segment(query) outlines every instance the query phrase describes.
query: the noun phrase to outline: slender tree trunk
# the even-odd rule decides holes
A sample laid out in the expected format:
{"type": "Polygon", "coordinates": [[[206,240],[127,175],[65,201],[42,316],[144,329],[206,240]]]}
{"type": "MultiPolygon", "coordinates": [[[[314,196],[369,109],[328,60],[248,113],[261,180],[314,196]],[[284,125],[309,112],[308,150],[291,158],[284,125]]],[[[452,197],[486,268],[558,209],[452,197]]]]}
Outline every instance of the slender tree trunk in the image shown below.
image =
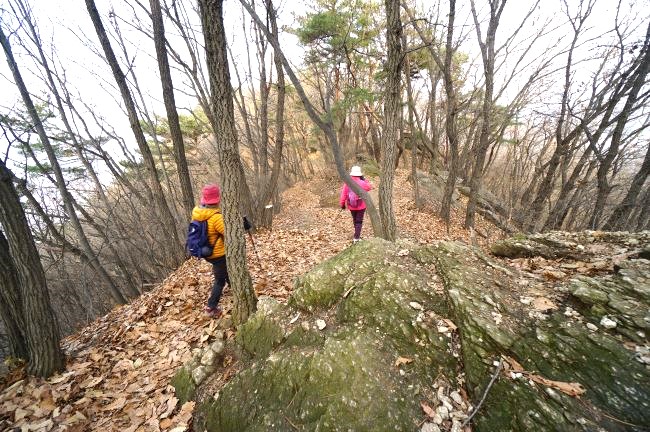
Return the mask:
{"type": "Polygon", "coordinates": [[[490,3],[490,17],[485,42],[481,41],[480,28],[475,9],[473,0],[471,1],[472,13],[477,31],[483,61],[485,80],[485,90],[482,107],[481,116],[482,121],[478,147],[475,156],[475,160],[469,184],[470,188],[470,194],[466,210],[465,227],[470,228],[474,227],[475,219],[475,213],[482,182],[484,164],[489,144],[492,115],[491,111],[493,102],[495,55],[495,38],[501,15],[507,0],[495,0],[490,3]]]}
{"type": "Polygon", "coordinates": [[[9,250],[9,245],[1,229],[0,232],[0,316],[4,323],[4,327],[8,337],[11,355],[18,358],[28,360],[28,350],[27,341],[24,332],[25,324],[23,319],[22,306],[22,297],[20,291],[19,277],[11,256],[9,250]]]}
{"type": "Polygon", "coordinates": [[[446,222],[448,227],[451,219],[451,206],[453,195],[455,189],[458,172],[459,159],[458,150],[457,115],[457,110],[456,93],[454,87],[452,71],[453,51],[453,34],[455,15],[455,0],[450,0],[448,19],[447,36],[445,52],[444,69],[443,75],[447,104],[445,126],[451,162],[441,205],[440,217],[446,222]]]}
{"type": "Polygon", "coordinates": [[[633,179],[629,189],[622,201],[616,207],[603,227],[604,230],[620,230],[625,229],[634,208],[638,205],[637,200],[642,190],[644,184],[650,175],[650,145],[649,143],[643,163],[633,179]]]}
{"type": "Polygon", "coordinates": [[[634,82],[628,95],[624,106],[618,118],[613,132],[608,150],[597,171],[598,187],[597,197],[590,221],[590,226],[593,230],[599,227],[606,201],[612,188],[608,183],[607,175],[616,157],[618,156],[624,130],[628,120],[633,111],[633,107],[637,102],[640,91],[646,82],[646,78],[650,69],[650,25],[648,25],[644,46],[639,54],[642,60],[638,68],[635,73],[634,82]]]}
{"type": "Polygon", "coordinates": [[[154,40],[161,80],[163,95],[174,153],[182,194],[183,207],[188,218],[194,206],[194,200],[191,181],[185,152],[185,148],[176,108],[173,85],[171,75],[165,42],[165,33],[160,0],[150,0],[154,36],[154,40]]]}
{"type": "MultiPolygon", "coordinates": [[[[72,147],[92,180],[100,199],[109,208],[108,201],[93,167],[84,154],[82,146],[70,123],[67,112],[64,108],[64,103],[55,81],[53,72],[45,55],[39,35],[29,11],[20,0],[18,4],[24,21],[28,26],[35,46],[38,52],[41,64],[45,73],[45,78],[56,103],[57,110],[68,134],[72,147]]],[[[112,291],[118,289],[114,282],[91,249],[84,248],[87,263],[98,272],[100,276],[109,286],[112,291]]],[[[128,273],[120,255],[107,237],[105,228],[96,226],[97,231],[103,237],[119,268],[127,275],[128,273]]],[[[127,276],[125,280],[129,297],[135,297],[141,293],[127,276]]],[[[67,193],[67,197],[71,201],[73,206],[84,212],[82,208],[71,194],[67,193]]],[[[64,86],[63,88],[64,95],[70,96],[64,86]]],[[[85,238],[85,234],[83,231],[77,236],[85,238]]],[[[92,223],[92,219],[86,214],[87,220],[92,223]]],[[[61,189],[57,182],[52,182],[61,189]]],[[[66,102],[71,105],[69,97],[66,102]]],[[[59,78],[59,82],[63,87],[63,83],[59,78]]]]}
{"type": "Polygon", "coordinates": [[[379,190],[379,209],[385,238],[393,242],[396,238],[396,227],[392,196],[396,158],[396,149],[398,137],[400,112],[401,108],[401,96],[400,85],[402,64],[401,60],[402,50],[401,41],[402,27],[400,17],[400,5],[399,0],[385,0],[385,6],[387,21],[386,37],[388,50],[386,67],[387,73],[384,104],[385,122],[382,138],[382,160],[381,169],[382,175],[379,190]]]}
{"type": "MultiPolygon", "coordinates": [[[[266,204],[271,202],[277,191],[279,177],[282,165],[282,155],[284,143],[284,123],[285,101],[286,88],[284,74],[282,64],[278,54],[274,52],[274,62],[277,75],[277,103],[275,117],[275,146],[273,158],[273,165],[270,179],[263,186],[264,193],[259,204],[260,210],[267,216],[267,220],[262,219],[262,226],[271,227],[274,210],[264,212],[266,204]]],[[[265,0],[272,33],[278,38],[278,30],[277,25],[276,12],[270,0],[265,0]]]]}
{"type": "Polygon", "coordinates": [[[234,116],[233,97],[228,63],[225,32],[223,24],[223,0],[199,0],[200,13],[204,32],[206,55],[211,87],[211,106],[215,123],[213,127],[217,138],[216,142],[223,190],[222,205],[226,229],[225,236],[227,264],[230,284],[234,293],[233,321],[235,325],[243,324],[256,309],[257,300],[252,284],[246,261],[245,238],[239,206],[241,198],[238,182],[245,181],[239,168],[241,164],[239,156],[234,116]]]}
{"type": "Polygon", "coordinates": [[[646,229],[650,229],[650,187],[648,187],[640,203],[641,208],[639,212],[636,229],[636,231],[640,231],[646,229]]]}
{"type": "MultiPolygon", "coordinates": [[[[407,93],[408,117],[408,122],[410,134],[409,136],[411,151],[411,175],[413,182],[413,196],[415,208],[419,209],[420,198],[419,195],[419,183],[417,175],[417,162],[418,142],[419,140],[416,136],[414,121],[415,102],[414,101],[412,85],[410,76],[411,65],[408,53],[405,57],[405,68],[406,72],[405,76],[407,93]]],[[[402,44],[405,50],[408,47],[405,33],[402,33],[402,44]]]]}
{"type": "MultiPolygon", "coordinates": [[[[8,238],[9,251],[16,269],[21,290],[22,309],[14,312],[23,316],[23,329],[27,342],[29,362],[28,367],[28,373],[39,376],[47,377],[64,368],[64,357],[59,345],[60,338],[59,327],[51,305],[44,272],[40,260],[33,238],[11,178],[4,162],[0,161],[0,223],[8,238]]],[[[3,46],[8,46],[4,33],[0,27],[0,36],[3,46]]]]}
{"type": "Polygon", "coordinates": [[[85,0],[86,6],[105,55],[119,89],[127,111],[131,128],[143,159],[153,193],[153,198],[160,213],[163,235],[170,239],[168,246],[170,253],[170,265],[179,265],[184,256],[183,247],[179,238],[175,221],[165,198],[164,192],[159,180],[154,160],[141,127],[134,102],[124,74],[121,69],[111,45],[97,9],[93,0],[85,0]]]}
{"type": "Polygon", "coordinates": [[[375,236],[383,237],[383,232],[382,223],[373,200],[368,192],[363,189],[351,178],[346,169],[339,144],[331,120],[324,121],[307,96],[305,91],[300,81],[296,75],[281,49],[278,40],[264,24],[251,5],[245,0],[239,0],[242,5],[264,33],[273,47],[275,52],[280,58],[286,72],[310,118],[324,134],[331,147],[334,158],[337,171],[342,180],[359,196],[363,199],[367,206],[368,214],[371,220],[375,236]]]}
{"type": "Polygon", "coordinates": [[[585,166],[592,151],[590,146],[584,152],[580,159],[574,168],[571,175],[563,185],[561,189],[560,194],[544,225],[543,230],[546,231],[556,229],[560,229],[567,214],[567,209],[570,203],[569,198],[584,167],[585,166]]]}
{"type": "Polygon", "coordinates": [[[73,205],[73,198],[67,188],[65,180],[61,169],[47,134],[36,110],[13,56],[9,42],[2,31],[0,29],[0,41],[4,49],[9,66],[26,108],[43,146],[55,176],[55,182],[63,201],[64,207],[81,245],[81,248],[88,257],[93,267],[107,284],[112,296],[117,303],[126,303],[126,299],[123,295],[100,263],[89,242],[84,232],[73,205]]]}

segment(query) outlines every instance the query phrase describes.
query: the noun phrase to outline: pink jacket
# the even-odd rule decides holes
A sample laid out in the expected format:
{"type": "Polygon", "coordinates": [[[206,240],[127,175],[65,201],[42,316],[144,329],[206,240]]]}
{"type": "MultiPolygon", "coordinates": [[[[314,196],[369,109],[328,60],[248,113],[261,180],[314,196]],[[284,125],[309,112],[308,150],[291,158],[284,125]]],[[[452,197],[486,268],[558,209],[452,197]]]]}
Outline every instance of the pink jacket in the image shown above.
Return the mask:
{"type": "MultiPolygon", "coordinates": [[[[340,195],[339,206],[347,205],[348,210],[361,210],[366,208],[365,202],[361,199],[359,205],[355,207],[350,206],[347,202],[348,193],[350,190],[347,184],[344,184],[340,195]]],[[[352,177],[355,182],[361,186],[364,190],[368,191],[372,189],[372,185],[370,182],[363,180],[358,177],[352,177]]]]}

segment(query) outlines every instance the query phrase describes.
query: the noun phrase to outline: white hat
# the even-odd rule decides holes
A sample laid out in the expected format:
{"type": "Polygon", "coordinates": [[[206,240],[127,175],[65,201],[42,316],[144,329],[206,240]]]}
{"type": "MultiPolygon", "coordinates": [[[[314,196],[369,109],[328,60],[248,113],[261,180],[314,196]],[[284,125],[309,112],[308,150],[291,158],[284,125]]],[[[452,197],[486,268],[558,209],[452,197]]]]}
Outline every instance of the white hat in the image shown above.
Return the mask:
{"type": "Polygon", "coordinates": [[[352,166],[350,173],[350,177],[351,176],[361,177],[363,175],[360,167],[355,165],[356,166],[352,166]]]}

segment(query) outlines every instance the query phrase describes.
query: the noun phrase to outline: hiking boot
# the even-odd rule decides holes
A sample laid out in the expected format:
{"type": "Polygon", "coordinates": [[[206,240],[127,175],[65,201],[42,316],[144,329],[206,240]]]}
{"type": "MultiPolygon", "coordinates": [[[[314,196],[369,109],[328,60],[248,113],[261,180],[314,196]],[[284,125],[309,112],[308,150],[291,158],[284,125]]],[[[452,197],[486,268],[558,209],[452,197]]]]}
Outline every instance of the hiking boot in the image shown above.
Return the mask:
{"type": "Polygon", "coordinates": [[[360,241],[362,240],[360,239],[353,239],[353,244],[355,244],[359,242],[360,241]]]}
{"type": "Polygon", "coordinates": [[[205,313],[209,316],[216,319],[220,318],[223,313],[222,309],[218,306],[215,308],[211,308],[207,306],[204,309],[205,313]]]}

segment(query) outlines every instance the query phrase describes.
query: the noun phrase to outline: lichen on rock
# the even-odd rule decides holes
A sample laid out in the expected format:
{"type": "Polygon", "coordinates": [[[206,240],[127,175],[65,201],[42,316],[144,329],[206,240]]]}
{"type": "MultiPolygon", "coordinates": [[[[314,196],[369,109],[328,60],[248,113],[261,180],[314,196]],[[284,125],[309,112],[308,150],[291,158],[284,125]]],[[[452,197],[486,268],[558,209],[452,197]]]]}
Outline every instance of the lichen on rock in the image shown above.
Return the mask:
{"type": "Polygon", "coordinates": [[[259,308],[228,342],[237,346],[239,369],[218,392],[197,392],[205,385],[193,379],[204,358],[213,358],[201,351],[177,373],[174,384],[180,399],[201,393],[195,413],[194,430],[237,431],[364,431],[460,430],[468,408],[482,398],[488,381],[495,380],[472,424],[475,431],[538,430],[542,431],[639,430],[650,427],[650,371],[645,363],[650,357],[647,347],[648,267],[642,255],[645,235],[635,235],[631,240],[621,234],[591,232],[568,235],[557,233],[536,236],[534,242],[521,238],[509,241],[529,244],[525,252],[561,259],[565,264],[574,259],[594,259],[599,252],[611,255],[604,265],[598,264],[592,273],[578,275],[557,271],[547,280],[458,242],[442,242],[429,246],[371,239],[352,246],[298,278],[287,306],[269,298],[260,298],[259,308]],[[603,316],[617,324],[610,331],[600,327],[603,316]],[[506,365],[506,369],[495,376],[495,362],[506,365]]]}
{"type": "Polygon", "coordinates": [[[197,423],[198,429],[242,431],[284,431],[299,428],[303,430],[371,430],[376,431],[415,430],[422,417],[419,393],[433,393],[432,384],[438,375],[453,376],[459,368],[458,359],[452,355],[451,339],[436,332],[435,319],[446,312],[445,299],[431,287],[429,270],[408,254],[398,255],[399,251],[417,246],[373,239],[354,246],[318,266],[311,272],[298,279],[295,291],[287,306],[280,305],[258,312],[240,329],[237,340],[247,352],[254,353],[252,363],[225,385],[216,399],[210,398],[198,406],[197,423]],[[328,324],[320,331],[315,324],[320,318],[328,324]],[[408,364],[395,365],[398,357],[409,358],[408,364]],[[409,302],[418,302],[424,310],[416,310],[409,306],[409,302]],[[260,343],[269,334],[273,344],[260,343]],[[293,321],[299,312],[303,318],[293,321]]]}
{"type": "MultiPolygon", "coordinates": [[[[650,374],[620,340],[604,332],[591,332],[581,320],[569,318],[560,311],[551,312],[545,320],[536,319],[534,314],[527,313],[528,306],[512,299],[517,298],[520,287],[517,283],[519,276],[512,270],[503,273],[501,263],[490,264],[480,253],[461,244],[441,242],[435,248],[439,271],[443,277],[462,340],[463,357],[468,387],[474,399],[479,399],[493,372],[493,362],[505,355],[513,357],[527,370],[548,380],[570,383],[578,383],[587,390],[579,400],[553,388],[537,384],[523,377],[516,379],[499,378],[487,396],[484,408],[476,418],[475,425],[477,430],[629,430],[630,424],[641,428],[647,427],[650,422],[646,413],[650,411],[650,374]],[[495,312],[504,317],[505,322],[497,326],[494,317],[495,312]]],[[[590,296],[597,305],[617,291],[606,284],[600,284],[606,292],[590,296]]],[[[641,309],[647,312],[647,302],[640,302],[641,309]]],[[[548,256],[559,256],[553,252],[548,256]]]]}

